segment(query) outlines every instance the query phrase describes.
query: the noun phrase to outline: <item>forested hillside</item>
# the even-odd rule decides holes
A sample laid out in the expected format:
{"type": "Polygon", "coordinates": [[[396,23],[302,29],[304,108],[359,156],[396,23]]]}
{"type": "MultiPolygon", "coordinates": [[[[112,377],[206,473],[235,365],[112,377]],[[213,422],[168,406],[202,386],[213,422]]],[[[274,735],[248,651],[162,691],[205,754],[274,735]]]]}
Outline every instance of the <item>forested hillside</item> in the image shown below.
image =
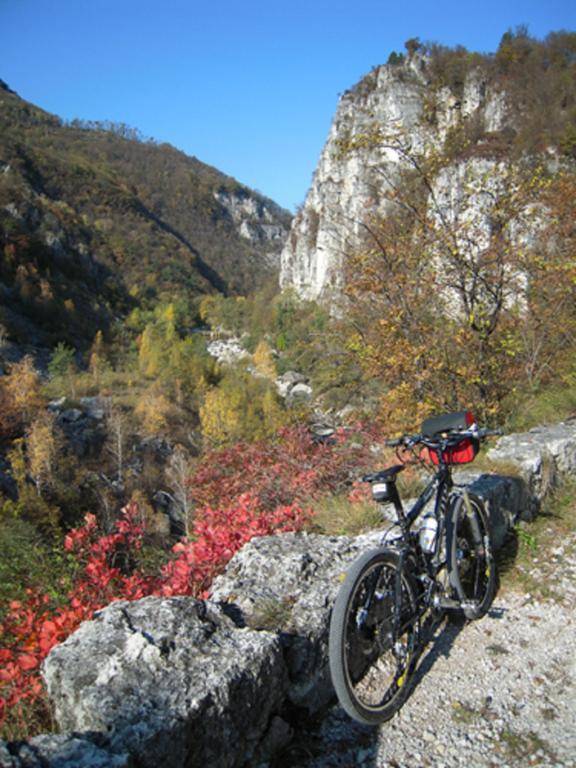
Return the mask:
{"type": "Polygon", "coordinates": [[[170,146],[143,139],[135,130],[123,125],[74,121],[68,124],[25,101],[2,83],[0,89],[0,223],[2,322],[6,332],[16,340],[49,345],[64,339],[84,348],[98,330],[107,331],[112,321],[134,307],[151,308],[160,300],[172,300],[210,292],[237,293],[264,282],[275,274],[279,250],[290,222],[290,215],[273,203],[212,168],[170,146]]]}

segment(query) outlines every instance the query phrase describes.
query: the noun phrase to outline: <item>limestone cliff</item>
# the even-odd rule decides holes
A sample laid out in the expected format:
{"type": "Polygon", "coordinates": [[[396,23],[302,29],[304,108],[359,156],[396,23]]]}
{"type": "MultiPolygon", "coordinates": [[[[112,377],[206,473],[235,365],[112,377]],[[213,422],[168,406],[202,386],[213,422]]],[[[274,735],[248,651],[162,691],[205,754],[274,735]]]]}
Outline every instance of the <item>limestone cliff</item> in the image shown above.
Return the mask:
{"type": "Polygon", "coordinates": [[[458,84],[443,85],[433,71],[430,55],[417,52],[400,62],[377,67],[353,88],[342,95],[305,204],[295,219],[281,258],[281,286],[294,288],[303,299],[330,298],[341,286],[343,257],[359,245],[365,232],[365,224],[371,217],[387,215],[392,190],[401,180],[401,173],[434,156],[443,158],[427,189],[430,203],[449,220],[473,218],[477,239],[491,229],[489,194],[508,185],[510,143],[516,132],[517,110],[513,109],[502,79],[492,78],[486,68],[470,66],[458,84]],[[471,181],[476,184],[476,192],[471,197],[467,188],[471,181]]]}

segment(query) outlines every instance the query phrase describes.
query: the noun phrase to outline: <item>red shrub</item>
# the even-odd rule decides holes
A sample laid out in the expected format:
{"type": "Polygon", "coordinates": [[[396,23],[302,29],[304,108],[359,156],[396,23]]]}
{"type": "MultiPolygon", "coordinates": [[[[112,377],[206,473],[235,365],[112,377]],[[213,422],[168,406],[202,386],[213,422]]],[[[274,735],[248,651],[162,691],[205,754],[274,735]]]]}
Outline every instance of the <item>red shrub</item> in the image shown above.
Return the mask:
{"type": "Polygon", "coordinates": [[[322,494],[339,490],[359,473],[358,466],[368,454],[357,447],[351,449],[343,432],[337,434],[333,445],[316,444],[305,429],[288,429],[274,443],[237,446],[206,455],[191,481],[197,505],[192,533],[189,540],[184,540],[173,546],[173,557],[155,577],[146,576],[136,570],[126,573],[118,563],[128,563],[143,544],[144,528],[135,504],[128,504],[111,534],[99,533],[95,516],[87,515],[83,526],[67,533],[63,548],[75,558],[80,566],[77,578],[64,606],[54,606],[49,597],[28,589],[26,601],[11,603],[0,627],[0,731],[8,738],[20,738],[30,734],[29,722],[31,710],[42,708],[44,695],[39,675],[40,664],[54,645],[62,641],[97,610],[117,599],[135,599],[152,594],[166,596],[183,594],[205,597],[213,579],[241,547],[253,537],[302,529],[310,515],[300,506],[322,494]]]}

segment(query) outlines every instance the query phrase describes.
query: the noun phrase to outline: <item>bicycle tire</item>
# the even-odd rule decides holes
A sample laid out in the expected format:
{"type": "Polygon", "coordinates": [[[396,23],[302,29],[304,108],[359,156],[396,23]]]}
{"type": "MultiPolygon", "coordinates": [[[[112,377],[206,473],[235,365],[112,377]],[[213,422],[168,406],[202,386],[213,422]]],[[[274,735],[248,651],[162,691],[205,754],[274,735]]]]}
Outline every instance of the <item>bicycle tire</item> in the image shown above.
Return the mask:
{"type": "Polygon", "coordinates": [[[473,494],[467,494],[469,501],[469,507],[463,495],[456,496],[450,511],[447,527],[449,573],[450,583],[462,605],[462,610],[466,618],[472,620],[482,617],[490,609],[496,590],[497,574],[488,515],[481,499],[473,494]]]}
{"type": "Polygon", "coordinates": [[[400,559],[397,553],[384,549],[368,551],[352,565],[338,594],[332,611],[329,636],[329,663],[332,682],[341,706],[350,717],[359,722],[372,725],[388,721],[401,707],[409,692],[412,673],[416,664],[417,622],[415,591],[405,571],[400,572],[400,559]],[[396,607],[395,592],[399,582],[401,586],[400,611],[396,607]],[[399,611],[399,621],[394,622],[399,611]]]}

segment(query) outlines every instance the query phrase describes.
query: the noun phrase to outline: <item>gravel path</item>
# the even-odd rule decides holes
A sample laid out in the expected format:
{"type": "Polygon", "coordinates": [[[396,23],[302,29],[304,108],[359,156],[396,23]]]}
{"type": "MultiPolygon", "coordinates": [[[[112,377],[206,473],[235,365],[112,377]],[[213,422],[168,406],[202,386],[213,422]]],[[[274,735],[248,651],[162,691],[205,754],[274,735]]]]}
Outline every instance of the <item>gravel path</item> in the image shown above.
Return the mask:
{"type": "Polygon", "coordinates": [[[450,768],[555,766],[576,767],[576,560],[574,540],[556,549],[545,565],[534,560],[529,570],[548,588],[552,596],[545,598],[508,591],[499,593],[488,616],[473,623],[448,622],[438,627],[419,665],[414,690],[402,709],[392,720],[376,729],[353,723],[338,706],[320,723],[306,728],[300,741],[277,764],[278,768],[346,768],[356,766],[363,768],[450,768]]]}

